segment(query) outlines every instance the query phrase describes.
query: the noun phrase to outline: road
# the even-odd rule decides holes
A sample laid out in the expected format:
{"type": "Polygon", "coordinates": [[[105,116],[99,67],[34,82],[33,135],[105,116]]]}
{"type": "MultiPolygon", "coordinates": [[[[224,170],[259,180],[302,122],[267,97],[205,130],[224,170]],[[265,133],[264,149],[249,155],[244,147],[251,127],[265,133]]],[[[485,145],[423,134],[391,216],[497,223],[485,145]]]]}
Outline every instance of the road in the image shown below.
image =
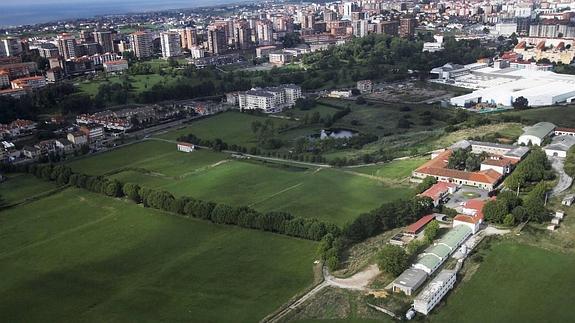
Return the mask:
{"type": "Polygon", "coordinates": [[[556,157],[549,157],[550,161],[551,161],[552,167],[559,177],[557,185],[553,188],[551,192],[551,196],[556,196],[562,193],[571,187],[573,180],[570,176],[565,173],[564,168],[564,159],[556,157]]]}

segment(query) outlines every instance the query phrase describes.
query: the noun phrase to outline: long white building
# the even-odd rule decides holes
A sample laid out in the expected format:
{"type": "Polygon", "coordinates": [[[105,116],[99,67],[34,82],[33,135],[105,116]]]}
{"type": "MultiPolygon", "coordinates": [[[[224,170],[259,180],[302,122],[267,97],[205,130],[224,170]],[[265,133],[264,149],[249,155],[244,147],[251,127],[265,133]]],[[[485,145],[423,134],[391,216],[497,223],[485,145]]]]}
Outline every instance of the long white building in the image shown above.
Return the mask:
{"type": "Polygon", "coordinates": [[[162,32],[161,35],[161,42],[162,54],[163,58],[177,57],[181,55],[181,43],[180,34],[176,32],[162,32]]]}
{"type": "Polygon", "coordinates": [[[442,270],[424,289],[414,300],[414,310],[427,316],[431,311],[454,286],[456,279],[456,271],[452,270],[442,270]]]}
{"type": "Polygon", "coordinates": [[[472,70],[469,65],[461,66],[447,65],[431,71],[439,77],[439,82],[475,90],[474,92],[452,98],[449,102],[456,106],[464,106],[477,103],[484,103],[502,106],[511,106],[518,97],[527,98],[529,106],[546,106],[575,100],[575,76],[555,73],[547,70],[541,70],[539,65],[531,64],[500,64],[496,63],[493,68],[484,65],[472,70]]]}
{"type": "Polygon", "coordinates": [[[302,97],[301,87],[291,84],[275,87],[263,88],[257,88],[244,92],[238,93],[238,101],[240,109],[257,110],[261,110],[266,113],[275,113],[282,112],[284,109],[293,107],[298,99],[302,97]]]}

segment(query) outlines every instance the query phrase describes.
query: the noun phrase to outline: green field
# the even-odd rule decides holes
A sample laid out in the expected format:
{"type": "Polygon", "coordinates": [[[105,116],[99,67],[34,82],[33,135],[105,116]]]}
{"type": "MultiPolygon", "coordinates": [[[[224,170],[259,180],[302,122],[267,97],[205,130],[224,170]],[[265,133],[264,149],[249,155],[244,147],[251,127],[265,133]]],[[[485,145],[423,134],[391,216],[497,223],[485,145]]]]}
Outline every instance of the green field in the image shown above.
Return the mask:
{"type": "Polygon", "coordinates": [[[189,125],[173,131],[158,136],[165,139],[175,140],[179,137],[186,135],[193,134],[202,139],[212,140],[218,138],[229,144],[234,144],[246,147],[251,147],[257,145],[257,140],[251,129],[251,125],[253,121],[265,122],[267,119],[272,121],[276,129],[282,126],[292,126],[297,124],[296,122],[282,119],[259,116],[234,111],[232,112],[227,112],[196,121],[189,125]]]}
{"type": "Polygon", "coordinates": [[[575,127],[575,106],[571,105],[567,106],[550,107],[540,108],[531,108],[526,110],[509,112],[503,113],[506,115],[521,117],[523,123],[532,124],[543,121],[551,122],[558,126],[565,127],[575,127]]]}
{"type": "Polygon", "coordinates": [[[401,180],[411,176],[412,171],[430,159],[424,158],[411,158],[404,160],[398,160],[387,163],[369,166],[360,167],[352,168],[353,171],[375,176],[397,180],[401,180]]]}
{"type": "Polygon", "coordinates": [[[487,252],[477,272],[472,276],[470,281],[461,282],[456,290],[449,294],[445,305],[437,308],[431,317],[432,321],[443,322],[569,322],[573,320],[572,300],[575,296],[575,277],[570,269],[575,268],[575,256],[571,253],[560,253],[511,242],[494,243],[491,250],[487,252]]]}
{"type": "MultiPolygon", "coordinates": [[[[163,84],[171,82],[177,79],[170,75],[163,76],[158,74],[150,74],[148,75],[131,75],[130,77],[132,88],[131,92],[137,94],[142,92],[152,87],[157,84],[163,84]]],[[[78,86],[81,91],[92,96],[97,95],[100,85],[105,83],[109,84],[114,83],[120,84],[121,82],[120,76],[108,76],[110,77],[96,79],[79,83],[78,86]]]]}
{"type": "Polygon", "coordinates": [[[4,211],[0,215],[0,297],[0,316],[4,322],[150,322],[155,321],[226,322],[256,322],[274,310],[312,282],[312,264],[316,243],[257,231],[218,225],[193,219],[187,219],[144,208],[127,201],[116,200],[75,189],[68,190],[26,205],[4,211]]]}
{"type": "Polygon", "coordinates": [[[4,182],[0,183],[0,196],[4,204],[12,204],[20,202],[29,198],[31,198],[47,192],[58,187],[54,182],[47,182],[37,179],[33,176],[28,174],[9,174],[4,182]]]}
{"type": "Polygon", "coordinates": [[[407,196],[412,190],[405,186],[388,185],[385,181],[366,177],[336,169],[325,169],[289,166],[281,164],[242,160],[236,160],[225,154],[202,149],[191,154],[177,152],[175,144],[159,141],[146,141],[92,157],[78,160],[69,164],[75,171],[96,175],[109,174],[123,182],[132,182],[153,188],[164,189],[178,196],[188,196],[238,206],[250,206],[261,211],[288,211],[297,216],[312,217],[342,225],[350,221],[363,212],[369,211],[387,201],[407,196]]]}

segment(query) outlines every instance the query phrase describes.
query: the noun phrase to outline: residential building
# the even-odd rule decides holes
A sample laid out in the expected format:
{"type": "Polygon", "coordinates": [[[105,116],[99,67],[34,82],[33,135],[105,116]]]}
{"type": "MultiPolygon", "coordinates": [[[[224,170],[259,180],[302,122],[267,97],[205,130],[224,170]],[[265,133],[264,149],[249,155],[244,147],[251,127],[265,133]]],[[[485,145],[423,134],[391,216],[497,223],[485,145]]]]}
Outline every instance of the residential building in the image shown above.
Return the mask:
{"type": "Polygon", "coordinates": [[[50,69],[46,71],[46,79],[48,83],[55,83],[59,82],[63,80],[65,76],[64,70],[63,69],[59,67],[55,67],[50,69]]]}
{"type": "Polygon", "coordinates": [[[180,34],[176,32],[164,32],[160,34],[162,54],[163,58],[177,57],[181,55],[181,45],[180,34]]]}
{"type": "Polygon", "coordinates": [[[456,271],[452,270],[442,270],[424,289],[414,300],[414,310],[427,316],[431,311],[454,286],[456,281],[456,271]]]}
{"type": "Polygon", "coordinates": [[[361,93],[369,93],[373,92],[373,82],[370,80],[361,80],[357,82],[356,87],[361,93]]]}
{"type": "Polygon", "coordinates": [[[10,79],[9,74],[6,70],[0,70],[0,89],[3,89],[11,87],[10,79]]]}
{"type": "Polygon", "coordinates": [[[97,141],[103,138],[104,136],[104,127],[100,125],[92,124],[86,124],[88,125],[84,125],[80,126],[80,132],[84,133],[86,136],[88,141],[91,142],[97,141]]]}
{"type": "Polygon", "coordinates": [[[121,59],[123,60],[119,60],[111,61],[103,63],[104,70],[108,73],[111,73],[122,72],[128,69],[129,67],[128,62],[129,61],[121,59]]]}
{"type": "Polygon", "coordinates": [[[226,32],[221,28],[215,28],[208,30],[208,51],[211,53],[216,55],[225,53],[227,50],[226,32]]]}
{"type": "Polygon", "coordinates": [[[18,56],[22,53],[23,49],[22,50],[22,45],[19,39],[11,37],[10,37],[3,39],[1,44],[4,49],[4,52],[6,56],[18,56]]]}
{"type": "Polygon", "coordinates": [[[152,34],[147,32],[141,31],[133,33],[130,37],[130,46],[134,54],[138,58],[147,58],[153,56],[152,34]]]}
{"type": "Polygon", "coordinates": [[[277,46],[262,46],[256,48],[256,57],[259,58],[269,57],[270,53],[271,53],[277,50],[277,46]]]}
{"type": "Polygon", "coordinates": [[[187,27],[179,30],[181,43],[181,47],[185,49],[190,49],[194,48],[197,44],[198,43],[197,36],[197,30],[191,27],[187,27]]]}
{"type": "Polygon", "coordinates": [[[302,97],[301,87],[291,84],[283,85],[277,87],[263,88],[264,89],[258,88],[244,92],[238,93],[238,100],[240,109],[257,110],[261,110],[266,113],[275,113],[280,112],[287,108],[293,107],[298,99],[302,97]]]}
{"type": "Polygon", "coordinates": [[[62,33],[57,37],[58,47],[59,52],[61,57],[66,60],[77,57],[77,43],[75,37],[67,33],[62,33]]]}
{"type": "Polygon", "coordinates": [[[114,49],[113,36],[111,31],[98,31],[93,33],[94,38],[95,42],[99,44],[101,47],[101,52],[104,53],[110,53],[114,52],[114,49]]]}
{"type": "Polygon", "coordinates": [[[417,195],[423,197],[428,197],[432,200],[435,207],[439,206],[447,197],[449,195],[455,193],[458,187],[455,183],[442,182],[438,182],[425,191],[417,195]]]}
{"type": "Polygon", "coordinates": [[[44,76],[33,76],[35,77],[30,77],[22,78],[11,81],[12,90],[13,89],[36,89],[41,88],[47,85],[46,80],[44,76]]]}
{"type": "Polygon", "coordinates": [[[402,37],[407,37],[405,38],[413,37],[415,33],[415,31],[417,20],[414,18],[404,18],[400,19],[399,31],[399,35],[402,37]]]}
{"type": "Polygon", "coordinates": [[[293,55],[290,53],[282,51],[277,51],[275,52],[270,52],[269,55],[269,60],[271,64],[278,65],[284,65],[291,62],[293,55]]]}
{"type": "Polygon", "coordinates": [[[80,146],[88,143],[88,139],[86,134],[84,132],[78,131],[76,132],[68,133],[67,136],[67,140],[68,140],[75,145],[80,146]]]}

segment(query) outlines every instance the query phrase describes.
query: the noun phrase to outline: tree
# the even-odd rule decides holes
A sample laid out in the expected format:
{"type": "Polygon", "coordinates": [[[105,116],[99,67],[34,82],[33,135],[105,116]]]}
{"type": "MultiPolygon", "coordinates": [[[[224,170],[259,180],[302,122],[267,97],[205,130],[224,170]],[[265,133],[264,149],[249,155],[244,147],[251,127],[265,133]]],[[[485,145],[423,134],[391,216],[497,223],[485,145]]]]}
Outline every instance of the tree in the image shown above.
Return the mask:
{"type": "Polygon", "coordinates": [[[529,104],[528,99],[522,96],[518,97],[517,97],[512,104],[513,107],[518,110],[527,109],[529,104]]]}
{"type": "Polygon", "coordinates": [[[141,203],[140,190],[140,186],[136,184],[128,183],[127,183],[123,185],[122,190],[125,196],[129,198],[131,200],[137,203],[141,203]]]}
{"type": "Polygon", "coordinates": [[[425,191],[435,184],[437,183],[437,179],[435,177],[431,176],[427,176],[422,182],[417,185],[416,189],[416,193],[419,194],[425,191]]]}
{"type": "Polygon", "coordinates": [[[509,211],[505,202],[498,200],[493,200],[486,202],[483,208],[483,212],[485,220],[494,223],[502,223],[505,216],[509,211]]]}
{"type": "Polygon", "coordinates": [[[430,243],[436,238],[439,232],[439,222],[435,220],[432,220],[426,227],[424,233],[425,239],[430,243]]]}
{"type": "Polygon", "coordinates": [[[510,213],[511,214],[507,214],[504,219],[503,222],[504,225],[507,226],[511,227],[512,226],[515,224],[515,219],[514,215],[510,213]]]}
{"type": "Polygon", "coordinates": [[[393,245],[386,245],[378,254],[378,265],[379,269],[392,275],[397,276],[401,274],[404,270],[408,268],[409,262],[409,257],[403,248],[393,245]]]}
{"type": "Polygon", "coordinates": [[[540,182],[527,195],[524,200],[524,206],[529,219],[540,223],[544,222],[548,217],[547,211],[544,205],[547,188],[545,182],[540,182]]]}

